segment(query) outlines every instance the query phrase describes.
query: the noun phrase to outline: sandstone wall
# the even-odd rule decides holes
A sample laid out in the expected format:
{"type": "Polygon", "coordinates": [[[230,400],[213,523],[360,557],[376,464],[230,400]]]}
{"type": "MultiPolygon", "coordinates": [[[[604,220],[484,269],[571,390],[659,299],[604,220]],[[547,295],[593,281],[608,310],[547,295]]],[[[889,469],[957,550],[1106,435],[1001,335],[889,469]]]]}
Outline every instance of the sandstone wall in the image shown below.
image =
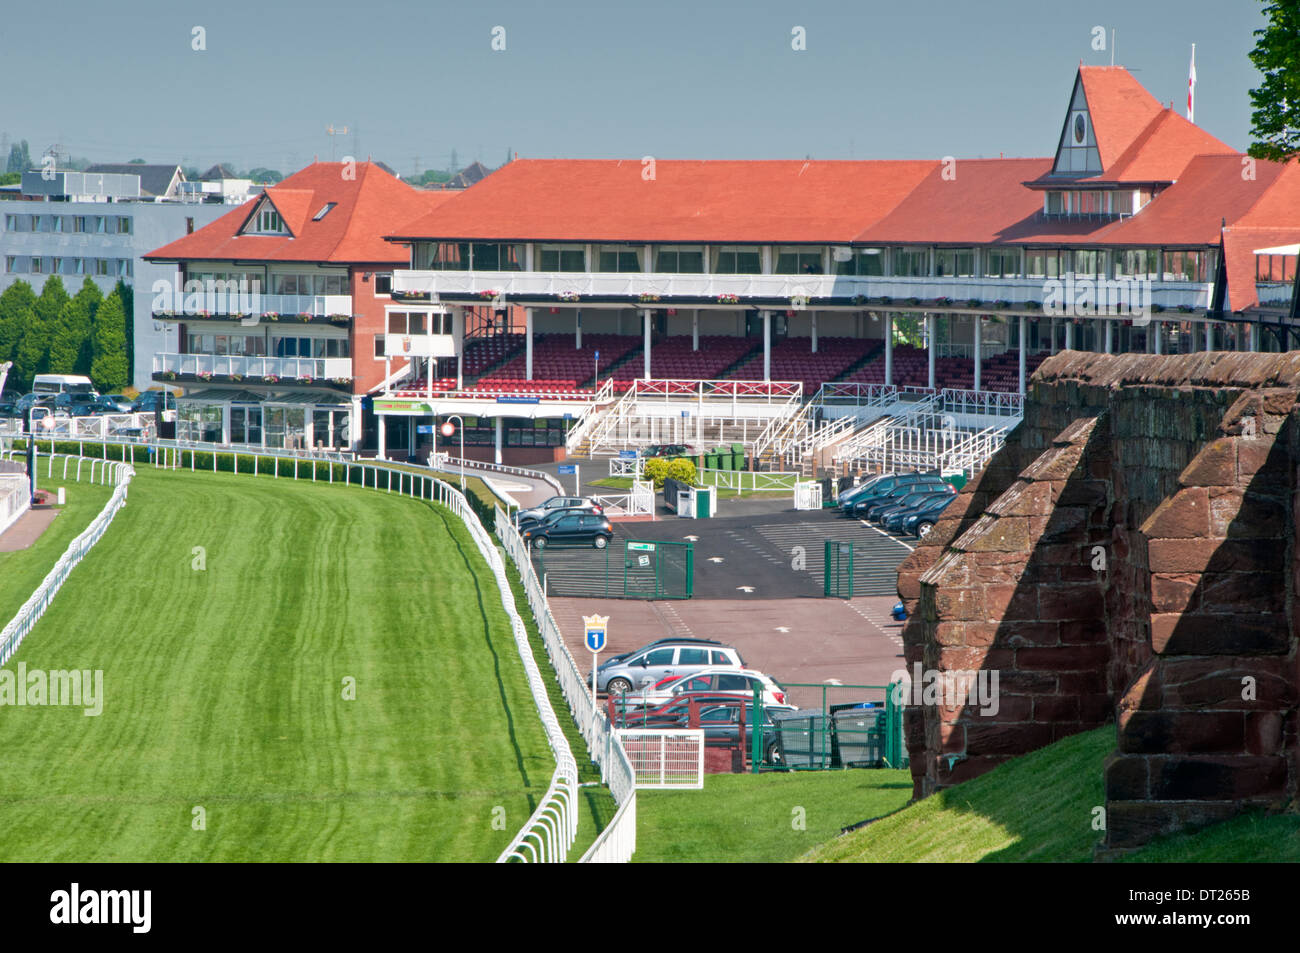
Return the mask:
{"type": "Polygon", "coordinates": [[[1045,362],[1031,381],[1024,421],[986,470],[962,492],[928,539],[900,567],[899,590],[911,617],[903,632],[907,661],[938,671],[998,671],[1001,697],[995,713],[966,703],[909,706],[905,722],[916,796],[923,796],[1064,736],[1117,719],[1117,750],[1107,764],[1108,849],[1127,849],[1160,832],[1228,815],[1246,804],[1277,805],[1295,797],[1300,758],[1296,735],[1297,627],[1293,603],[1298,568],[1292,554],[1297,525],[1296,468],[1300,458],[1300,355],[1219,353],[1161,357],[1063,352],[1045,362]]]}

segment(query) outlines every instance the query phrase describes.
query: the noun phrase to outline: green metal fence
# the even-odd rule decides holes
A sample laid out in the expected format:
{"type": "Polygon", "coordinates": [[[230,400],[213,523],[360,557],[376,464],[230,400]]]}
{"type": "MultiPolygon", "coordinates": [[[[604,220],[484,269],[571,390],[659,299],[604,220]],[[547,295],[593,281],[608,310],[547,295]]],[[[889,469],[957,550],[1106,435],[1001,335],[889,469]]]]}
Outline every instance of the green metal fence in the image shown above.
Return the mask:
{"type": "Polygon", "coordinates": [[[694,552],[692,543],[643,540],[625,540],[621,553],[615,544],[597,550],[589,546],[569,547],[554,544],[532,552],[536,572],[550,595],[638,599],[690,599],[693,595],[694,552]]]}
{"type": "Polygon", "coordinates": [[[763,770],[824,770],[857,766],[901,768],[909,764],[903,738],[901,681],[886,686],[860,685],[829,685],[814,683],[785,683],[784,688],[816,688],[821,690],[821,709],[801,709],[791,712],[773,712],[771,727],[765,727],[766,721],[762,691],[756,688],[751,711],[752,735],[750,757],[753,774],[763,770]],[[765,764],[765,756],[771,747],[773,732],[776,736],[775,749],[779,756],[779,764],[765,764]],[[857,697],[837,704],[828,704],[831,692],[857,697]]]}
{"type": "Polygon", "coordinates": [[[854,594],[854,565],[853,542],[828,539],[824,543],[824,562],[823,575],[824,597],[852,598],[854,594]]]}

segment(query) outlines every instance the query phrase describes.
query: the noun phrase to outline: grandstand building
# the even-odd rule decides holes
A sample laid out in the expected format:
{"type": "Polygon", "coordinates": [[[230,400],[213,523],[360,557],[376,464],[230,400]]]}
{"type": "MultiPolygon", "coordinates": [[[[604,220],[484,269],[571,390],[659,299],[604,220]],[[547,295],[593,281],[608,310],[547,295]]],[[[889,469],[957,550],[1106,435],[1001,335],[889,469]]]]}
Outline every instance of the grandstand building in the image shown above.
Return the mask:
{"type": "MultiPolygon", "coordinates": [[[[1248,158],[1162,105],[1122,67],[1079,67],[1060,126],[1044,134],[1056,147],[1046,158],[825,161],[516,160],[461,193],[397,192],[356,222],[350,275],[392,270],[389,297],[351,285],[352,329],[367,328],[372,344],[350,336],[354,407],[367,395],[375,424],[351,448],[385,455],[424,454],[441,420],[460,414],[469,455],[519,463],[656,442],[742,441],[760,467],[857,436],[875,415],[894,414],[906,400],[961,410],[959,428],[996,438],[984,417],[1016,409],[1028,376],[1046,355],[1062,348],[1170,353],[1200,350],[1287,350],[1295,324],[1296,243],[1300,238],[1300,169],[1248,158]],[[826,429],[825,421],[848,413],[852,424],[826,429]],[[362,372],[362,363],[383,360],[384,374],[362,372]]],[[[207,244],[201,233],[161,251],[183,260],[207,244]]],[[[235,231],[257,216],[245,211],[203,231],[235,231]]],[[[308,226],[318,195],[281,219],[308,226]]],[[[267,192],[268,204],[308,187],[291,180],[267,192]]],[[[264,259],[224,249],[227,266],[264,259]]],[[[294,225],[281,246],[303,245],[294,225]]],[[[345,267],[342,261],[313,260],[313,268],[345,267]]]]}

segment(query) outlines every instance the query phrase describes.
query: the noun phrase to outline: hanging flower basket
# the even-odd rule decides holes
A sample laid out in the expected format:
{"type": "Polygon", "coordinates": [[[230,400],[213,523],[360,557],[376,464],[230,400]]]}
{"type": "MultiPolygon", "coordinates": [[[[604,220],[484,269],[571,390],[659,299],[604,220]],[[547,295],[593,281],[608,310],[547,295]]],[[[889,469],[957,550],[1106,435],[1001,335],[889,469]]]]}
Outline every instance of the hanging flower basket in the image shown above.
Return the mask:
{"type": "Polygon", "coordinates": [[[484,300],[491,300],[499,296],[500,292],[490,289],[485,289],[479,293],[479,297],[484,300]]]}
{"type": "Polygon", "coordinates": [[[580,300],[580,296],[577,292],[569,291],[560,292],[558,296],[559,300],[567,302],[576,302],[580,300]]]}
{"type": "Polygon", "coordinates": [[[265,375],[262,379],[264,383],[273,384],[278,383],[279,379],[276,375],[265,375]]]}
{"type": "Polygon", "coordinates": [[[659,295],[651,293],[643,293],[639,295],[638,300],[644,303],[653,302],[657,302],[661,299],[659,295]]]}
{"type": "Polygon", "coordinates": [[[724,293],[717,295],[715,300],[719,303],[724,304],[739,304],[739,297],[734,294],[724,293]]]}

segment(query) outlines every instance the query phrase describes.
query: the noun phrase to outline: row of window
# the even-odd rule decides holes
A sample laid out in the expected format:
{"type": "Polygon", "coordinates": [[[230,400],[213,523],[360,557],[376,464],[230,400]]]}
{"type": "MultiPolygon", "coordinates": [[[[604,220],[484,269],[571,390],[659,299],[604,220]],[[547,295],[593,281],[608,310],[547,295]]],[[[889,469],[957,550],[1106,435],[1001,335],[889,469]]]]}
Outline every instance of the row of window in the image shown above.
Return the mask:
{"type": "Polygon", "coordinates": [[[278,357],[325,358],[350,357],[350,343],[348,338],[322,338],[287,336],[271,336],[269,343],[265,336],[258,335],[216,334],[204,334],[192,333],[187,336],[187,353],[194,354],[225,355],[257,357],[273,356],[278,357]]]}
{"type": "Polygon", "coordinates": [[[1050,191],[1045,193],[1044,211],[1049,215],[1131,215],[1150,200],[1151,194],[1147,189],[1136,193],[1131,190],[1091,190],[1087,191],[1050,191]]]}
{"type": "MultiPolygon", "coordinates": [[[[249,444],[274,448],[304,448],[309,445],[321,448],[347,449],[350,445],[350,415],[347,409],[296,408],[268,406],[252,407],[230,406],[230,443],[249,444]],[[309,418],[312,426],[310,438],[306,432],[309,418]]],[[[180,440],[223,443],[223,405],[182,402],[177,415],[177,436],[180,440]]]]}
{"type": "MultiPolygon", "coordinates": [[[[1176,281],[1212,281],[1217,253],[1206,250],[1023,248],[1019,247],[961,248],[933,248],[926,246],[856,248],[807,246],[777,246],[771,249],[772,275],[825,274],[827,258],[832,275],[868,277],[1005,277],[1054,278],[1073,275],[1176,281]]],[[[704,274],[706,254],[709,274],[763,274],[763,246],[706,246],[652,245],[653,273],[704,274]]],[[[523,271],[526,256],[524,244],[422,243],[414,246],[413,267],[418,270],[523,271]]],[[[587,272],[586,245],[536,245],[533,266],[537,272],[587,272]]],[[[645,246],[592,246],[592,260],[598,273],[643,272],[645,246]]]]}
{"type": "MultiPolygon", "coordinates": [[[[349,280],[346,273],[277,274],[272,272],[269,279],[270,294],[281,295],[323,296],[328,295],[346,295],[350,293],[349,280]]],[[[263,273],[249,271],[203,272],[193,271],[187,273],[187,280],[197,280],[206,282],[246,281],[250,290],[263,290],[267,279],[263,273]]]]}
{"type": "Polygon", "coordinates": [[[390,311],[387,316],[388,320],[387,327],[389,334],[412,335],[421,335],[426,333],[426,318],[427,320],[427,333],[447,335],[455,333],[452,313],[400,312],[390,311]]]}
{"type": "Polygon", "coordinates": [[[84,275],[110,277],[133,277],[133,258],[73,258],[69,257],[12,255],[5,258],[5,269],[8,274],[84,275]]]}
{"type": "Polygon", "coordinates": [[[4,214],[4,227],[7,232],[25,232],[105,234],[133,234],[132,218],[128,216],[103,215],[4,214]]]}

